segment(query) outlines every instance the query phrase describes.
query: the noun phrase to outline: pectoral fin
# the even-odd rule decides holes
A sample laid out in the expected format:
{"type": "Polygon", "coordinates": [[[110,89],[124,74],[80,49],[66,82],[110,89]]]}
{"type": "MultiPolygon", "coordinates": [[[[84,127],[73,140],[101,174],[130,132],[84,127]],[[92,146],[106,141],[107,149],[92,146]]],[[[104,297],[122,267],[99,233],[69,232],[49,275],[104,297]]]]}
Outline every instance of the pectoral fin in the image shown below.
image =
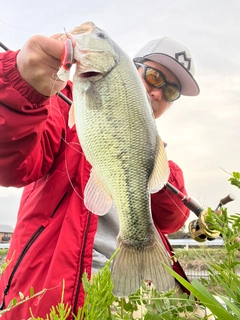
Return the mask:
{"type": "Polygon", "coordinates": [[[112,205],[112,198],[108,192],[106,190],[101,182],[98,178],[94,170],[92,170],[90,176],[89,180],[84,191],[84,202],[87,209],[92,212],[100,216],[106,214],[110,209],[112,205]]]}
{"type": "Polygon", "coordinates": [[[163,188],[166,183],[167,183],[170,171],[169,169],[167,157],[165,149],[164,144],[160,137],[158,137],[158,141],[157,146],[156,155],[154,167],[150,177],[148,187],[149,185],[149,192],[152,193],[158,192],[159,190],[163,188]]]}

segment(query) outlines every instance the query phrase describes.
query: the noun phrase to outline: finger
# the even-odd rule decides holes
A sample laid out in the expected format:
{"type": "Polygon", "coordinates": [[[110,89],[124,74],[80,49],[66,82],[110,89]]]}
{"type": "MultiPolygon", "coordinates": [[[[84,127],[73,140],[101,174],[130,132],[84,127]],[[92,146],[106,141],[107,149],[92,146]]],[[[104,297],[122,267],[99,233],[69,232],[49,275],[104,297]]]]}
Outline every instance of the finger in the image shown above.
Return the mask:
{"type": "Polygon", "coordinates": [[[57,40],[61,37],[62,33],[58,33],[56,34],[55,34],[51,36],[50,37],[50,38],[55,39],[57,40]]]}
{"type": "Polygon", "coordinates": [[[64,44],[62,41],[58,41],[58,40],[54,38],[50,38],[42,36],[38,36],[38,38],[36,43],[37,47],[38,45],[42,51],[47,54],[59,60],[60,60],[62,55],[64,51],[64,44]]]}
{"type": "Polygon", "coordinates": [[[63,33],[59,33],[52,35],[50,38],[58,40],[64,41],[68,38],[67,34],[63,33]]]}

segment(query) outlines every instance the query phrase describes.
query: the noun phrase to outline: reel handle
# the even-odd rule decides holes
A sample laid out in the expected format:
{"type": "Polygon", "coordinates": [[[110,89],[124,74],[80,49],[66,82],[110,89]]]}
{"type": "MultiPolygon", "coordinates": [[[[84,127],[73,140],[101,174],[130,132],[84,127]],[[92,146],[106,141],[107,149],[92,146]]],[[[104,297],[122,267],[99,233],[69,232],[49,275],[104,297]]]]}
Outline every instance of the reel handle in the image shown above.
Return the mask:
{"type": "Polygon", "coordinates": [[[220,204],[223,205],[224,205],[230,202],[235,200],[235,196],[233,194],[229,194],[229,195],[220,200],[220,204]]]}
{"type": "Polygon", "coordinates": [[[228,195],[220,200],[220,201],[216,209],[214,210],[217,212],[219,208],[220,208],[224,205],[230,202],[235,200],[235,196],[232,194],[230,194],[228,195]]]}

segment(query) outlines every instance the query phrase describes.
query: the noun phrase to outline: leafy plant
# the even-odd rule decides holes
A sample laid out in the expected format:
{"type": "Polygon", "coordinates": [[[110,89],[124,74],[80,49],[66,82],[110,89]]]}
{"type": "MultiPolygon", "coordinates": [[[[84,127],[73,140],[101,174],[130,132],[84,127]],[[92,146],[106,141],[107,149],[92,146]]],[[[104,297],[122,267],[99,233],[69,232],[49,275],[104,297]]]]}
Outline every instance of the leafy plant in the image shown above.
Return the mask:
{"type": "MultiPolygon", "coordinates": [[[[83,277],[83,285],[85,294],[83,307],[79,308],[77,315],[73,315],[75,320],[115,320],[119,319],[130,320],[144,319],[148,320],[165,319],[174,319],[179,320],[186,319],[183,317],[190,313],[194,314],[195,301],[193,296],[189,296],[185,293],[180,296],[173,290],[163,294],[158,293],[149,283],[143,283],[143,286],[134,294],[125,299],[126,298],[117,298],[112,294],[113,284],[111,280],[110,264],[116,252],[110,260],[109,260],[101,271],[100,269],[97,274],[89,281],[86,273],[83,277]],[[136,315],[137,310],[141,310],[140,314],[136,315]]],[[[29,320],[66,320],[70,313],[70,307],[66,304],[64,304],[64,295],[63,292],[61,302],[55,307],[57,308],[52,307],[51,312],[44,318],[34,317],[30,309],[31,317],[29,320]]]]}
{"type": "MultiPolygon", "coordinates": [[[[0,276],[2,275],[8,266],[11,262],[13,258],[14,254],[13,255],[9,261],[9,259],[4,262],[0,267],[0,276]]],[[[8,250],[2,250],[1,255],[5,255],[7,251],[8,250]]]]}
{"type": "Polygon", "coordinates": [[[231,177],[228,181],[230,181],[231,184],[239,188],[240,190],[240,172],[232,172],[231,177]]]}
{"type": "Polygon", "coordinates": [[[15,297],[9,304],[5,309],[0,311],[0,317],[4,314],[8,312],[11,312],[11,310],[20,305],[24,303],[30,299],[41,295],[45,293],[47,289],[43,289],[43,290],[35,294],[34,291],[33,287],[31,287],[30,290],[29,295],[25,297],[22,292],[19,292],[19,297],[17,298],[15,297]]]}
{"type": "Polygon", "coordinates": [[[98,270],[98,273],[92,277],[91,281],[89,281],[86,272],[83,276],[83,286],[85,294],[84,299],[84,303],[83,307],[78,309],[78,315],[73,317],[78,320],[86,319],[84,320],[107,319],[111,319],[111,306],[114,301],[114,297],[112,294],[113,285],[111,279],[110,268],[110,264],[116,253],[115,253],[112,258],[108,261],[102,270],[98,270]]]}
{"type": "MultiPolygon", "coordinates": [[[[240,319],[240,276],[239,278],[240,263],[239,259],[240,241],[239,237],[240,231],[240,214],[228,215],[226,208],[221,208],[221,214],[216,213],[209,208],[206,220],[210,229],[219,231],[221,236],[224,240],[225,254],[222,258],[217,261],[208,256],[207,260],[207,264],[210,275],[210,281],[203,280],[203,284],[196,280],[193,280],[191,284],[187,282],[176,274],[171,270],[169,270],[190,292],[196,296],[203,305],[211,310],[216,319],[226,320],[235,319],[240,319]],[[220,295],[216,290],[215,296],[209,292],[203,285],[207,286],[212,285],[220,285],[224,293],[220,295]],[[225,304],[224,308],[215,297],[216,296],[220,298],[225,304]]],[[[229,180],[234,185],[240,188],[240,173],[234,172],[229,180]]]]}
{"type": "MultiPolygon", "coordinates": [[[[64,296],[65,282],[63,279],[62,292],[61,301],[55,308],[53,305],[48,316],[47,314],[46,316],[46,320],[66,320],[70,314],[71,312],[71,306],[68,306],[67,302],[65,305],[64,300],[64,296]]],[[[30,310],[31,318],[28,319],[31,320],[44,320],[44,319],[39,317],[35,318],[32,312],[31,307],[30,310]]]]}
{"type": "Polygon", "coordinates": [[[179,296],[173,289],[163,294],[157,292],[150,283],[143,283],[142,287],[134,294],[125,299],[116,297],[112,294],[113,285],[111,279],[111,274],[108,262],[105,267],[94,277],[95,281],[93,282],[88,280],[86,274],[84,277],[85,302],[83,307],[78,309],[78,315],[73,318],[76,320],[103,320],[118,319],[131,320],[144,319],[148,320],[161,319],[185,319],[178,314],[186,315],[194,312],[195,301],[193,296],[187,297],[189,296],[185,293],[179,296]]]}

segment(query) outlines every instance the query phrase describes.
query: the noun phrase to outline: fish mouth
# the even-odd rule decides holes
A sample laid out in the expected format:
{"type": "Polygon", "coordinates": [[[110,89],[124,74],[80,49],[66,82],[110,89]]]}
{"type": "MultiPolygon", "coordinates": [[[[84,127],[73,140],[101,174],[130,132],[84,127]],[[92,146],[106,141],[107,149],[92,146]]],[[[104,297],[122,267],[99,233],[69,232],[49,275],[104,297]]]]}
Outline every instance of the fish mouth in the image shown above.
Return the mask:
{"type": "Polygon", "coordinates": [[[86,71],[88,72],[84,72],[80,74],[80,76],[82,79],[95,78],[103,75],[101,74],[103,73],[96,71],[86,71]]]}

